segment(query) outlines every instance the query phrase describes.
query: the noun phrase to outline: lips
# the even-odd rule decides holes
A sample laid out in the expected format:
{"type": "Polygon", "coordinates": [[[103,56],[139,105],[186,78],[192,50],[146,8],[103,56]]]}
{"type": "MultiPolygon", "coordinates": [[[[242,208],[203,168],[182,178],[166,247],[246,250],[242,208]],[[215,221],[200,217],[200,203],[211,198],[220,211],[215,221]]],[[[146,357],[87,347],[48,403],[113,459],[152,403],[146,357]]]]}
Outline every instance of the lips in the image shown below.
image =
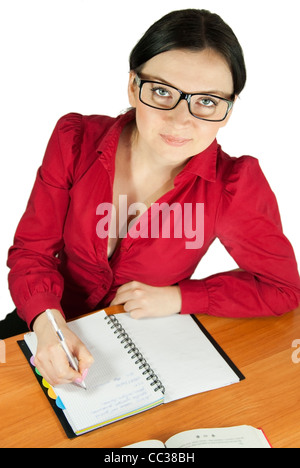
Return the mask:
{"type": "Polygon", "coordinates": [[[171,135],[167,134],[162,134],[160,135],[164,142],[171,146],[179,147],[184,145],[190,142],[191,140],[192,139],[188,139],[171,135]]]}

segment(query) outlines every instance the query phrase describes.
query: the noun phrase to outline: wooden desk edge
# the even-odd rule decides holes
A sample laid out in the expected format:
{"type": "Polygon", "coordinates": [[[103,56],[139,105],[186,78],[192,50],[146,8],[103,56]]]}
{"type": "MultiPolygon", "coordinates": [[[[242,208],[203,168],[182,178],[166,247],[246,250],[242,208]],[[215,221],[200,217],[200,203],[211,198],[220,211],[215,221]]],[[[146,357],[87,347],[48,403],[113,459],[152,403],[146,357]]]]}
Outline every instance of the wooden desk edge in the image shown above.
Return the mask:
{"type": "Polygon", "coordinates": [[[100,309],[98,309],[92,312],[76,317],[75,317],[69,321],[74,321],[87,316],[90,315],[92,315],[101,311],[102,310],[104,310],[108,316],[123,313],[125,313],[124,307],[120,305],[115,305],[117,306],[111,306],[106,308],[100,309]]]}

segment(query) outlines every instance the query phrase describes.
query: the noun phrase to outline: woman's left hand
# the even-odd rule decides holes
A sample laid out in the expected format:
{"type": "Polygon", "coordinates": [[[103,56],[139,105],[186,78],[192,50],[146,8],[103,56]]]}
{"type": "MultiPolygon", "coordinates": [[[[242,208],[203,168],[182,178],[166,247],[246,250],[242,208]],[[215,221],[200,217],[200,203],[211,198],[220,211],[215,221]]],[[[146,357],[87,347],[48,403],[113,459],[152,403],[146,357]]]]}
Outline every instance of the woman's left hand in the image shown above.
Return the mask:
{"type": "Polygon", "coordinates": [[[180,313],[182,303],[180,290],[179,286],[155,287],[144,284],[136,281],[132,281],[123,285],[118,289],[115,297],[110,305],[123,305],[125,311],[130,313],[131,317],[137,319],[148,317],[156,317],[167,316],[180,313]]]}

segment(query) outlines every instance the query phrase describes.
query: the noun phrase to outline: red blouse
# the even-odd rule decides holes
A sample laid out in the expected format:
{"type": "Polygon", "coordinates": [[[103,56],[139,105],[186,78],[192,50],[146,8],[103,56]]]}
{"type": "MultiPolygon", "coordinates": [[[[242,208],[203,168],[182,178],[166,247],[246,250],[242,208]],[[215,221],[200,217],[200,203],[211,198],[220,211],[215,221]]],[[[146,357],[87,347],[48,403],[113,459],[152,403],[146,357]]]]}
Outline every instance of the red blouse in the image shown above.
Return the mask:
{"type": "Polygon", "coordinates": [[[154,286],[179,285],[182,293],[182,313],[200,313],[220,316],[243,317],[279,315],[296,308],[300,302],[300,281],[293,249],[283,233],[276,200],[255,158],[245,156],[238,158],[229,157],[215,141],[203,152],[191,158],[174,182],[174,188],[159,199],[156,208],[162,203],[187,208],[187,221],[190,225],[190,230],[176,230],[174,212],[164,213],[164,222],[169,222],[169,236],[163,235],[164,226],[159,224],[159,231],[151,236],[150,224],[159,213],[151,208],[138,220],[133,233],[127,232],[111,258],[107,258],[107,237],[99,238],[99,208],[102,203],[112,204],[115,155],[120,135],[124,125],[134,118],[133,111],[119,117],[68,115],[59,120],[51,137],[26,210],[17,228],[14,244],[10,249],[8,258],[10,290],[19,314],[29,325],[35,317],[47,308],[59,309],[69,318],[109,305],[120,285],[135,280],[154,286]],[[239,266],[240,270],[221,273],[199,281],[190,279],[202,257],[217,237],[239,266]]]}

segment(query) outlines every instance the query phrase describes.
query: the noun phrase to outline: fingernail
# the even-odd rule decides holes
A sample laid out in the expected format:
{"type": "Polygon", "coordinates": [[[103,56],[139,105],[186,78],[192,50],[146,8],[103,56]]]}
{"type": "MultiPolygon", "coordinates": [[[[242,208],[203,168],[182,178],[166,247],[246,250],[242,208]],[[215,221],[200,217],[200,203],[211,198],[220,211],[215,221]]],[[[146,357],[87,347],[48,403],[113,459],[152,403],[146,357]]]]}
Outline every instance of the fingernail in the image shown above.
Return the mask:
{"type": "Polygon", "coordinates": [[[83,379],[82,376],[81,378],[77,378],[75,381],[75,383],[79,384],[82,383],[83,379]]]}
{"type": "Polygon", "coordinates": [[[86,377],[88,373],[89,369],[84,369],[84,371],[82,373],[82,379],[83,381],[86,377]]]}

